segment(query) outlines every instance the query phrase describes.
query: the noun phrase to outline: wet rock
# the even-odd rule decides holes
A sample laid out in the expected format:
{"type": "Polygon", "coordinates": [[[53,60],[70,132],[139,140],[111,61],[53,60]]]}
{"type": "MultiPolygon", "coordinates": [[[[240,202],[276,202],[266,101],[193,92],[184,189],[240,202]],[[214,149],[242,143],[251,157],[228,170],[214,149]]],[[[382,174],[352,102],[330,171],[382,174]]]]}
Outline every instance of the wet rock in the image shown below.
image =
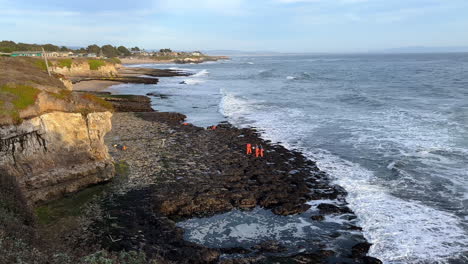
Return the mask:
{"type": "Polygon", "coordinates": [[[366,264],[382,264],[383,262],[378,259],[371,257],[370,257],[367,256],[362,258],[361,263],[366,264]]]}
{"type": "Polygon", "coordinates": [[[256,199],[252,198],[248,198],[246,199],[242,199],[239,204],[239,208],[244,209],[251,209],[255,207],[256,207],[256,199]]]}
{"type": "Polygon", "coordinates": [[[322,215],[315,215],[311,216],[311,219],[315,221],[324,221],[325,219],[326,218],[322,215]]]}
{"type": "Polygon", "coordinates": [[[264,262],[266,258],[267,257],[261,256],[256,256],[255,257],[251,257],[232,259],[222,260],[222,261],[218,263],[222,264],[249,264],[266,263],[264,262]]]}
{"type": "Polygon", "coordinates": [[[146,94],[148,96],[157,97],[161,99],[166,99],[170,97],[167,95],[156,92],[151,92],[146,94]]]}
{"type": "Polygon", "coordinates": [[[361,258],[366,256],[372,244],[365,242],[357,244],[356,245],[352,247],[352,257],[355,258],[361,258]]]}
{"type": "Polygon", "coordinates": [[[251,251],[247,249],[240,247],[235,247],[231,248],[221,248],[220,251],[221,253],[226,254],[247,254],[251,253],[251,251]]]}
{"type": "Polygon", "coordinates": [[[218,250],[210,249],[205,249],[201,254],[201,258],[204,262],[208,263],[212,263],[216,262],[219,258],[220,257],[220,253],[218,250]]]}
{"type": "Polygon", "coordinates": [[[253,249],[258,250],[256,251],[263,252],[276,253],[283,252],[287,251],[286,247],[282,245],[277,241],[273,240],[269,241],[266,241],[253,247],[253,249]]]}
{"type": "Polygon", "coordinates": [[[285,216],[290,215],[302,213],[308,210],[311,206],[307,204],[295,204],[289,203],[280,206],[273,209],[273,213],[278,214],[276,215],[281,215],[285,216]]]}
{"type": "Polygon", "coordinates": [[[344,214],[348,213],[352,213],[352,211],[347,207],[339,207],[335,205],[323,203],[317,206],[321,214],[340,214],[340,213],[344,214]]]}

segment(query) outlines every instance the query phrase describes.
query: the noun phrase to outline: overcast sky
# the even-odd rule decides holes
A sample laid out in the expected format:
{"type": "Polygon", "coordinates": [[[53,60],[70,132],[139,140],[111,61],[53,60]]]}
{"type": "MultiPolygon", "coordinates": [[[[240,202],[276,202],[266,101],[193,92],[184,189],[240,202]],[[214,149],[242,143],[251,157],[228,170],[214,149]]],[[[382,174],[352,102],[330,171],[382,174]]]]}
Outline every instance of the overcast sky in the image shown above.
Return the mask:
{"type": "Polygon", "coordinates": [[[148,49],[159,48],[170,48],[184,50],[234,49],[239,50],[262,50],[292,52],[341,52],[368,51],[410,46],[468,46],[468,0],[201,0],[193,1],[171,0],[82,0],[78,1],[64,0],[0,0],[0,40],[4,39],[30,43],[48,43],[83,46],[95,43],[143,47],[148,49]]]}

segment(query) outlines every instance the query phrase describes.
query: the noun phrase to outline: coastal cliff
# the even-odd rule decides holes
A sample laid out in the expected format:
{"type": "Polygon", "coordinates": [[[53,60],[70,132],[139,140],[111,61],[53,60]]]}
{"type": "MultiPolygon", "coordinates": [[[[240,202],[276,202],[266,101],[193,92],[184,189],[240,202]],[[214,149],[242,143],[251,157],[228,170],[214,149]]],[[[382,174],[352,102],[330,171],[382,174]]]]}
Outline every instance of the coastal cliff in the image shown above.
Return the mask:
{"type": "Polygon", "coordinates": [[[99,59],[55,59],[50,61],[50,69],[54,72],[69,77],[114,77],[118,75],[118,69],[121,67],[119,59],[109,59],[105,60],[99,59]]]}
{"type": "Polygon", "coordinates": [[[4,177],[13,177],[26,200],[30,203],[42,202],[61,197],[67,193],[74,192],[84,187],[111,179],[114,174],[113,160],[109,155],[104,142],[104,137],[111,129],[112,108],[110,104],[94,96],[87,94],[74,94],[57,78],[49,76],[41,67],[41,61],[33,59],[22,59],[0,58],[0,69],[3,73],[0,77],[0,169],[4,177]]]}

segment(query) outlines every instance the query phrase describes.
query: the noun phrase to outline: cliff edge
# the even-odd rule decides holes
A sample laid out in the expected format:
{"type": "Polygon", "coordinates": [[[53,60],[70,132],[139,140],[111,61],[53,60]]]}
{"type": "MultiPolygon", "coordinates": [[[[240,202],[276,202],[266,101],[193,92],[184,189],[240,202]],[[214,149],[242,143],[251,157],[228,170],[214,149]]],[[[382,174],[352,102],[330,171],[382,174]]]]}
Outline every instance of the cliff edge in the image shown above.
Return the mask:
{"type": "Polygon", "coordinates": [[[58,77],[49,76],[45,70],[42,60],[25,58],[0,58],[0,165],[1,177],[14,177],[22,193],[31,204],[58,198],[67,193],[76,191],[89,185],[109,180],[114,176],[113,162],[104,143],[104,137],[111,129],[112,106],[103,100],[89,94],[79,94],[71,92],[58,77]]]}

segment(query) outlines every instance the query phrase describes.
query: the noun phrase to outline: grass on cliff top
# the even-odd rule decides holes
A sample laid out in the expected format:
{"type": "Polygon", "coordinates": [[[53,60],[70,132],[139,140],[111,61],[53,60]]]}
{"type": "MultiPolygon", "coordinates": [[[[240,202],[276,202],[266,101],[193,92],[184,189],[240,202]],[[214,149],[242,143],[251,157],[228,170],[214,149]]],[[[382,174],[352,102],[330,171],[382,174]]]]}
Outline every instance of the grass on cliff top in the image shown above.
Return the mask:
{"type": "Polygon", "coordinates": [[[0,87],[0,117],[5,117],[10,118],[16,123],[21,123],[20,115],[20,111],[25,109],[30,106],[35,104],[38,94],[39,96],[40,90],[31,86],[21,85],[4,85],[0,87]]]}
{"type": "Polygon", "coordinates": [[[87,93],[84,93],[80,95],[80,97],[86,100],[99,105],[112,112],[114,109],[112,103],[109,102],[103,99],[91,94],[87,93]]]}
{"type": "Polygon", "coordinates": [[[71,59],[60,59],[59,61],[58,59],[57,66],[61,68],[65,68],[65,67],[69,69],[71,69],[73,62],[73,60],[71,59]]]}
{"type": "Polygon", "coordinates": [[[89,60],[88,63],[91,71],[92,70],[99,70],[99,68],[106,65],[106,61],[102,60],[91,59],[93,60],[89,60]]]}

